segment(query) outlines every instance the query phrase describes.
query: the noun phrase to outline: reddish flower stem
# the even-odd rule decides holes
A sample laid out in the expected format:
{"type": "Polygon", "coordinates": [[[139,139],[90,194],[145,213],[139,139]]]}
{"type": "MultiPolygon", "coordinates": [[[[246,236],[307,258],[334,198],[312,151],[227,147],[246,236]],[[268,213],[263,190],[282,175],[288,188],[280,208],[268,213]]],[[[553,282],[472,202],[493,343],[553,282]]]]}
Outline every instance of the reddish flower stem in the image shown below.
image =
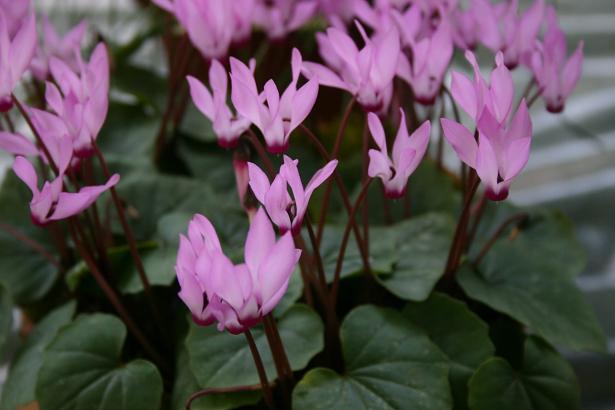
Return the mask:
{"type": "MultiPolygon", "coordinates": [[[[330,158],[334,159],[338,158],[342,140],[344,135],[356,100],[354,96],[349,102],[346,108],[339,126],[332,152],[331,153],[330,158]]],[[[325,188],[322,207],[318,222],[317,235],[317,243],[321,244],[323,232],[331,196],[333,186],[333,181],[328,181],[325,188]]]]}
{"type": "Polygon", "coordinates": [[[8,130],[13,133],[15,132],[15,128],[13,123],[8,112],[4,112],[3,115],[3,116],[8,127],[8,130]]]}
{"type": "MultiPolygon", "coordinates": [[[[249,329],[244,332],[247,341],[256,367],[260,382],[260,387],[262,388],[263,392],[264,399],[266,404],[269,409],[274,409],[273,401],[273,397],[262,360],[257,347],[255,343],[254,339],[249,329]]],[[[187,404],[187,408],[189,408],[190,400],[187,404]]]]}
{"type": "Polygon", "coordinates": [[[275,320],[270,313],[269,315],[265,316],[263,321],[266,337],[271,351],[278,376],[279,386],[281,395],[282,407],[290,409],[291,397],[292,392],[293,374],[281,339],[279,333],[275,320]]]}
{"type": "MultiPolygon", "coordinates": [[[[348,242],[350,231],[358,209],[366,196],[369,187],[371,183],[372,179],[368,179],[364,184],[350,213],[348,222],[345,228],[339,250],[331,291],[332,305],[336,306],[341,272],[345,253],[348,242]]],[[[366,272],[366,274],[370,275],[371,271],[366,272]]]]}
{"type": "Polygon", "coordinates": [[[261,160],[270,179],[274,178],[276,174],[272,163],[264,147],[254,132],[249,128],[244,135],[257,152],[257,154],[261,160]]]}

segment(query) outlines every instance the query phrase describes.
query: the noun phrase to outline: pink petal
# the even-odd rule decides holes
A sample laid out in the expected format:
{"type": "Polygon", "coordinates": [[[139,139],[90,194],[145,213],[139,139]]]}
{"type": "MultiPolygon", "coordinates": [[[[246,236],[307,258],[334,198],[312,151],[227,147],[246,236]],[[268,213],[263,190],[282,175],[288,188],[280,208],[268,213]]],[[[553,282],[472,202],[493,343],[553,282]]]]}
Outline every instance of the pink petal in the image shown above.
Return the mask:
{"type": "Polygon", "coordinates": [[[335,73],[329,68],[317,63],[308,62],[304,62],[303,65],[304,73],[307,78],[317,78],[319,83],[321,85],[340,89],[350,91],[349,86],[335,73]]]}
{"type": "Polygon", "coordinates": [[[562,72],[562,93],[564,98],[570,95],[578,83],[582,71],[583,55],[583,51],[584,43],[581,41],[573,54],[566,63],[562,72]]]}
{"type": "Polygon", "coordinates": [[[38,194],[38,178],[35,170],[31,163],[25,158],[21,156],[17,156],[13,164],[12,168],[16,175],[28,186],[32,193],[34,195],[38,194]]]}
{"type": "Polygon", "coordinates": [[[275,234],[270,221],[264,209],[259,208],[250,225],[245,244],[244,251],[244,255],[245,261],[250,271],[256,273],[275,243],[275,234]]]}
{"type": "Polygon", "coordinates": [[[226,70],[218,60],[212,60],[211,65],[209,72],[209,82],[212,89],[215,93],[219,93],[223,99],[226,104],[226,93],[228,86],[228,79],[226,70]]]}
{"type": "Polygon", "coordinates": [[[518,175],[528,162],[529,158],[531,143],[531,138],[526,137],[524,138],[518,138],[511,142],[505,154],[505,168],[502,173],[503,173],[502,178],[505,180],[510,180],[518,175]]]}
{"type": "Polygon", "coordinates": [[[288,214],[287,209],[290,204],[290,199],[287,190],[287,183],[285,179],[279,175],[275,177],[275,178],[270,188],[265,197],[264,205],[273,222],[279,227],[281,231],[285,232],[291,228],[291,222],[288,214]]]}
{"type": "Polygon", "coordinates": [[[20,135],[7,132],[0,131],[0,149],[8,152],[14,155],[27,156],[38,156],[38,149],[34,143],[24,137],[20,135]]]}
{"type": "Polygon", "coordinates": [[[297,90],[297,92],[292,100],[291,113],[291,119],[288,133],[293,130],[304,121],[311,111],[317,99],[319,87],[317,78],[312,78],[307,83],[297,90]]]}
{"type": "Polygon", "coordinates": [[[314,190],[324,183],[334,172],[338,164],[338,160],[332,160],[329,162],[315,173],[306,186],[305,192],[306,202],[308,202],[314,190]]]}
{"type": "Polygon", "coordinates": [[[326,31],[331,45],[337,54],[347,65],[352,66],[356,65],[356,63],[359,51],[351,37],[350,37],[345,33],[335,28],[330,28],[326,31]]]}
{"type": "Polygon", "coordinates": [[[270,188],[270,184],[269,179],[265,173],[254,163],[248,162],[249,185],[252,191],[257,199],[261,204],[265,204],[265,197],[270,188]]]}
{"type": "Polygon", "coordinates": [[[55,209],[49,220],[61,220],[78,214],[88,208],[91,204],[95,202],[102,193],[119,182],[119,174],[114,174],[105,185],[83,187],[78,193],[60,192],[55,209]]]}
{"type": "Polygon", "coordinates": [[[384,129],[380,120],[376,114],[369,112],[368,115],[368,126],[371,134],[374,139],[380,150],[384,155],[388,155],[387,145],[386,140],[384,129]]]}
{"type": "Polygon", "coordinates": [[[489,138],[480,133],[479,138],[478,149],[476,159],[476,171],[481,180],[490,191],[498,192],[497,186],[499,169],[495,152],[489,140],[489,138]]]}
{"type": "Polygon", "coordinates": [[[462,125],[454,121],[444,118],[440,120],[444,136],[451,145],[461,160],[469,166],[475,169],[477,154],[478,147],[473,135],[469,130],[462,125]]]}
{"type": "Polygon", "coordinates": [[[477,95],[475,85],[469,78],[462,74],[453,70],[452,75],[451,93],[454,99],[459,105],[471,118],[476,119],[477,117],[477,104],[478,106],[477,95]]]}
{"type": "Polygon", "coordinates": [[[266,310],[272,309],[278,301],[272,300],[273,296],[277,294],[280,289],[286,286],[298,260],[300,253],[294,246],[294,242],[290,233],[285,233],[270,251],[264,262],[260,267],[258,272],[259,284],[262,300],[265,308],[261,312],[263,315],[267,313],[266,310]]]}
{"type": "Polygon", "coordinates": [[[392,172],[391,170],[392,166],[391,162],[387,155],[383,154],[381,151],[370,149],[368,152],[369,158],[368,175],[372,178],[381,177],[384,181],[388,181],[391,178],[392,172]]]}
{"type": "MultiPolygon", "coordinates": [[[[494,107],[496,111],[493,113],[498,121],[501,123],[505,122],[511,109],[514,96],[514,83],[510,72],[503,63],[499,63],[497,67],[491,73],[490,81],[494,107]]],[[[497,54],[501,56],[501,52],[497,54]]]]}
{"type": "Polygon", "coordinates": [[[233,73],[231,77],[232,88],[231,97],[234,106],[238,113],[260,128],[262,126],[260,114],[261,106],[258,95],[254,92],[256,91],[250,87],[244,82],[238,79],[233,73]]]}
{"type": "Polygon", "coordinates": [[[393,26],[385,36],[379,41],[375,50],[374,61],[375,69],[372,74],[372,80],[378,88],[383,88],[391,82],[397,70],[397,66],[400,52],[400,41],[397,29],[393,26]]]}
{"type": "Polygon", "coordinates": [[[194,103],[197,107],[205,116],[211,120],[215,119],[214,118],[214,104],[213,99],[209,91],[199,80],[191,76],[187,76],[191,96],[194,103]]]}
{"type": "Polygon", "coordinates": [[[28,67],[36,49],[37,39],[36,25],[34,13],[31,13],[21,25],[19,30],[13,39],[10,51],[10,59],[7,63],[11,65],[11,69],[10,71],[13,75],[12,80],[15,84],[20,79],[24,72],[28,67]]]}

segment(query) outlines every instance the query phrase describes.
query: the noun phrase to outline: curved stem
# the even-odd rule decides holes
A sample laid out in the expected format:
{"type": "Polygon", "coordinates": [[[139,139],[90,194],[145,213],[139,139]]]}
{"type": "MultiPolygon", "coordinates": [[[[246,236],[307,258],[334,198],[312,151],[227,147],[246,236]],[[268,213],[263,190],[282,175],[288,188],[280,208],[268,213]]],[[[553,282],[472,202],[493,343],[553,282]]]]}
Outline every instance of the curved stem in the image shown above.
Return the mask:
{"type": "Polygon", "coordinates": [[[369,187],[371,183],[372,179],[368,179],[363,186],[350,213],[348,222],[345,228],[340,246],[339,252],[336,264],[336,268],[331,290],[332,306],[335,306],[337,301],[337,295],[339,286],[341,270],[342,270],[344,257],[349,237],[350,231],[358,209],[366,196],[369,187]]]}
{"type": "Polygon", "coordinates": [[[271,390],[269,384],[264,366],[253,337],[249,329],[244,332],[250,349],[260,381],[260,385],[262,388],[265,402],[268,408],[273,409],[273,398],[271,390]]]}
{"type": "Polygon", "coordinates": [[[506,229],[509,226],[513,224],[518,226],[530,217],[527,213],[519,213],[514,215],[513,215],[504,221],[498,228],[491,237],[484,245],[476,258],[473,263],[475,265],[479,265],[479,264],[498,239],[506,229]]]}
{"type": "MultiPolygon", "coordinates": [[[[338,159],[339,152],[341,145],[342,138],[345,133],[350,117],[351,113],[356,101],[356,97],[353,97],[348,104],[343,115],[336,137],[333,149],[330,157],[334,159],[338,159]]],[[[329,181],[326,186],[323,199],[323,203],[318,221],[317,236],[317,241],[320,245],[322,238],[324,226],[328,210],[332,189],[333,181],[329,181]]]]}
{"type": "Polygon", "coordinates": [[[59,171],[57,166],[54,161],[48,149],[44,143],[41,137],[33,123],[29,115],[23,106],[14,94],[11,94],[12,101],[16,105],[22,116],[32,131],[37,142],[40,146],[47,160],[49,165],[55,174],[58,175],[59,171]]]}
{"type": "MultiPolygon", "coordinates": [[[[194,393],[190,396],[186,402],[185,407],[186,410],[190,410],[193,402],[198,399],[206,396],[212,394],[216,394],[233,393],[245,391],[256,391],[261,390],[262,386],[260,383],[255,385],[249,385],[241,386],[227,387],[207,388],[200,391],[194,393]]],[[[274,407],[268,406],[271,410],[274,407]]]]}
{"type": "Polygon", "coordinates": [[[30,248],[36,252],[57,268],[60,269],[61,267],[59,261],[55,258],[45,249],[43,245],[26,235],[21,232],[17,229],[10,225],[2,222],[0,222],[0,229],[8,234],[18,241],[30,248]]]}
{"type": "Polygon", "coordinates": [[[255,133],[249,128],[244,135],[255,149],[258,155],[261,160],[270,179],[274,178],[276,174],[272,163],[264,147],[259,140],[255,133]]]}

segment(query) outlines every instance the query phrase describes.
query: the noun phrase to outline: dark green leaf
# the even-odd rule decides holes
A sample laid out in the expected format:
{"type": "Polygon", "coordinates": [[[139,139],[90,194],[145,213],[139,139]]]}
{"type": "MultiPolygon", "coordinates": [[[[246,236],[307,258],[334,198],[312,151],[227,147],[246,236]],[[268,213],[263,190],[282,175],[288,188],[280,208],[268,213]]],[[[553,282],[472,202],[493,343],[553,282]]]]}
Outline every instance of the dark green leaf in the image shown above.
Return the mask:
{"type": "MultiPolygon", "coordinates": [[[[390,228],[396,232],[395,247],[397,254],[397,261],[392,271],[388,274],[377,275],[376,279],[393,294],[405,300],[420,301],[426,299],[443,273],[453,234],[454,222],[448,214],[425,214],[395,225],[390,228]]],[[[386,239],[378,235],[374,240],[381,241],[386,239]]]]}
{"type": "Polygon", "coordinates": [[[351,409],[355,410],[368,409],[448,409],[452,406],[448,378],[448,367],[446,358],[421,330],[412,324],[395,311],[371,306],[361,306],[348,314],[341,327],[341,340],[346,372],[342,376],[327,368],[317,368],[308,372],[296,387],[293,393],[293,408],[297,410],[336,409],[351,409]]]}
{"type": "MultiPolygon", "coordinates": [[[[259,384],[259,379],[244,335],[232,335],[226,332],[219,332],[215,326],[200,327],[192,323],[186,343],[190,358],[190,366],[200,386],[213,387],[227,387],[254,384],[259,384]]],[[[302,305],[295,305],[286,312],[280,319],[278,323],[279,330],[292,370],[299,370],[304,368],[312,357],[323,349],[323,326],[318,315],[306,306],[302,305]]],[[[276,376],[273,360],[261,325],[251,330],[265,367],[269,380],[274,380],[276,376]]]]}
{"type": "MultiPolygon", "coordinates": [[[[468,296],[512,317],[524,324],[554,345],[563,346],[573,349],[602,351],[606,349],[605,340],[594,314],[568,272],[562,271],[552,259],[545,260],[538,257],[528,257],[527,247],[517,239],[501,240],[496,243],[477,269],[465,264],[457,274],[457,280],[468,296]]],[[[562,253],[566,252],[567,248],[561,248],[562,253]]],[[[519,237],[524,235],[522,230],[519,237]]]]}
{"type": "Polygon", "coordinates": [[[523,366],[522,370],[515,370],[504,360],[500,358],[491,358],[483,364],[469,381],[469,405],[472,410],[536,410],[574,410],[580,408],[580,398],[579,390],[573,370],[567,362],[553,350],[536,338],[531,337],[526,340],[523,366]]]}
{"type": "Polygon", "coordinates": [[[434,292],[425,302],[408,304],[404,310],[404,315],[415,324],[425,330],[431,339],[450,359],[450,371],[449,378],[451,385],[456,409],[464,409],[467,405],[467,382],[479,365],[494,354],[494,347],[489,338],[489,330],[487,325],[477,316],[467,308],[465,304],[446,295],[434,292]]]}
{"type": "Polygon", "coordinates": [[[138,359],[125,363],[120,362],[120,355],[127,331],[121,321],[114,316],[102,314],[82,315],[72,323],[61,329],[56,337],[48,346],[43,357],[43,361],[36,386],[36,396],[42,409],[48,410],[81,409],[118,410],[155,410],[160,408],[162,393],[162,380],[155,366],[146,360],[138,359]]]}
{"type": "Polygon", "coordinates": [[[12,331],[12,324],[13,306],[11,297],[7,289],[0,283],[0,363],[6,358],[4,356],[10,335],[12,331]]]}
{"type": "MultiPolygon", "coordinates": [[[[187,399],[194,393],[206,387],[200,387],[195,377],[190,368],[189,361],[189,357],[186,349],[183,345],[178,355],[175,381],[172,396],[172,410],[184,410],[187,399]]],[[[260,399],[261,394],[258,392],[241,392],[226,394],[210,394],[194,401],[191,407],[192,410],[226,410],[257,403],[260,399]]]]}
{"type": "MultiPolygon", "coordinates": [[[[39,253],[19,241],[5,229],[0,229],[0,283],[4,284],[10,293],[14,302],[18,304],[25,304],[33,302],[43,297],[50,289],[57,278],[57,268],[39,253]]],[[[27,187],[12,172],[8,172],[0,188],[0,223],[11,225],[9,229],[14,229],[36,241],[48,251],[53,254],[54,248],[46,230],[34,226],[30,218],[29,205],[31,194],[27,187]]]]}
{"type": "Polygon", "coordinates": [[[2,396],[0,401],[6,410],[12,410],[26,405],[31,402],[35,401],[35,387],[42,361],[44,349],[55,336],[60,328],[70,322],[74,314],[76,306],[75,302],[70,302],[50,312],[37,324],[27,338],[24,344],[20,347],[12,361],[2,392],[2,396]]]}

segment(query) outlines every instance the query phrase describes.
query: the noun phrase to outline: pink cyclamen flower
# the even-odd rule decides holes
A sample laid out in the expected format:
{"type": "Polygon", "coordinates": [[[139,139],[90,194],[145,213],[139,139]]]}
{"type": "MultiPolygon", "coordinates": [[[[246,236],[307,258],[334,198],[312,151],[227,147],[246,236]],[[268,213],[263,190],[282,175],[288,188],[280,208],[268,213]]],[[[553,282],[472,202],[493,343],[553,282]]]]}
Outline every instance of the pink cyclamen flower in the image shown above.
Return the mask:
{"type": "Polygon", "coordinates": [[[259,128],[264,137],[268,150],[273,153],[284,153],[288,147],[288,142],[291,132],[303,122],[314,106],[318,92],[318,80],[313,78],[301,87],[297,88],[302,65],[302,58],[300,52],[295,48],[292,52],[292,80],[281,96],[274,81],[270,80],[265,84],[263,92],[259,94],[252,70],[240,61],[231,57],[230,62],[231,67],[232,101],[238,113],[259,128]]]}
{"type": "Polygon", "coordinates": [[[392,26],[386,33],[378,34],[371,39],[367,36],[360,22],[355,23],[362,36],[366,46],[359,50],[350,36],[336,28],[329,28],[325,35],[317,34],[317,39],[321,56],[329,67],[317,63],[307,62],[303,63],[305,75],[309,78],[317,78],[322,85],[346,90],[356,97],[358,102],[366,109],[370,111],[379,111],[389,103],[392,92],[392,81],[396,72],[400,50],[400,43],[398,31],[392,26]]]}
{"type": "Polygon", "coordinates": [[[96,139],[107,116],[109,100],[109,62],[105,43],[99,43],[94,50],[89,62],[85,63],[78,54],[78,63],[79,69],[76,73],[62,60],[52,57],[50,61],[50,70],[55,81],[59,88],[51,82],[46,83],[46,100],[53,112],[64,121],[69,134],[73,141],[74,153],[79,157],[87,157],[93,154],[91,142],[96,139]]]}
{"type": "Polygon", "coordinates": [[[379,149],[369,149],[369,161],[368,175],[372,178],[380,177],[385,188],[385,192],[388,197],[394,199],[403,197],[406,191],[408,179],[418,166],[424,156],[428,146],[431,128],[430,120],[425,122],[409,136],[404,111],[400,108],[401,120],[390,158],[388,152],[385,133],[381,122],[376,114],[368,113],[368,123],[369,129],[379,149]]]}
{"type": "MultiPolygon", "coordinates": [[[[409,28],[400,32],[407,34],[402,36],[403,43],[409,50],[410,59],[405,54],[401,52],[397,74],[412,87],[417,102],[426,105],[432,105],[440,91],[443,79],[454,52],[451,30],[448,22],[442,21],[431,37],[427,37],[417,40],[416,33],[409,32],[409,28]]],[[[399,25],[408,27],[420,12],[418,6],[413,6],[404,16],[399,13],[393,13],[399,25]]]]}
{"type": "Polygon", "coordinates": [[[544,18],[545,8],[545,0],[537,0],[520,16],[518,9],[518,0],[512,0],[493,5],[487,0],[474,0],[473,6],[480,19],[479,30],[480,41],[488,48],[495,52],[503,51],[505,65],[512,69],[522,62],[526,62],[534,47],[535,42],[544,18]]]}
{"type": "Polygon", "coordinates": [[[280,40],[286,37],[289,33],[298,29],[313,17],[319,5],[318,0],[257,0],[254,11],[254,22],[265,30],[269,38],[273,40],[280,40]]]}
{"type": "MultiPolygon", "coordinates": [[[[8,111],[12,106],[11,95],[16,86],[29,65],[35,51],[37,39],[35,17],[33,13],[28,14],[21,20],[19,25],[14,26],[16,22],[11,20],[13,17],[10,12],[15,8],[9,5],[5,10],[4,5],[0,10],[0,112],[8,111]]],[[[29,5],[29,1],[23,1],[22,3],[29,5]]]]}
{"type": "Polygon", "coordinates": [[[453,27],[453,38],[456,46],[464,50],[474,50],[480,41],[479,37],[481,21],[481,16],[477,13],[474,5],[477,0],[471,0],[468,8],[464,10],[458,7],[452,10],[450,16],[450,20],[453,27]]]}
{"type": "Polygon", "coordinates": [[[0,131],[0,149],[14,155],[27,156],[35,156],[39,153],[38,149],[34,143],[20,134],[18,134],[0,131]]]}
{"type": "Polygon", "coordinates": [[[52,182],[46,181],[40,191],[38,187],[38,177],[32,164],[25,158],[21,156],[16,157],[13,167],[15,173],[29,188],[33,195],[30,204],[31,218],[36,225],[44,225],[52,221],[62,220],[81,213],[96,201],[100,195],[118,183],[120,178],[118,174],[114,174],[104,185],[82,187],[78,192],[63,192],[63,185],[64,173],[72,155],[72,148],[69,141],[62,153],[62,163],[58,164],[61,173],[52,182]]]}
{"type": "Polygon", "coordinates": [[[566,54],[567,48],[565,35],[559,26],[554,8],[550,6],[547,10],[547,29],[542,44],[538,44],[538,49],[532,54],[531,67],[537,84],[549,112],[556,113],[563,111],[566,99],[572,92],[580,79],[583,61],[583,44],[581,40],[574,52],[566,61],[566,54]]]}
{"type": "Polygon", "coordinates": [[[264,172],[256,165],[248,162],[249,184],[257,200],[264,206],[272,220],[278,227],[282,233],[291,231],[295,234],[299,233],[312,193],[331,176],[337,165],[338,160],[332,160],[315,173],[304,189],[297,166],[299,160],[293,160],[285,155],[284,162],[272,183],[264,172]],[[289,193],[289,186],[292,193],[292,199],[289,193]]]}
{"type": "Polygon", "coordinates": [[[260,207],[250,226],[245,243],[244,254],[245,264],[234,265],[223,252],[216,232],[210,221],[202,215],[195,215],[189,225],[188,236],[180,235],[180,243],[175,270],[180,286],[179,296],[189,309],[196,323],[205,326],[218,322],[218,331],[228,330],[231,334],[239,334],[258,324],[262,319],[274,309],[286,292],[291,275],[302,252],[295,248],[292,237],[289,232],[276,241],[274,230],[264,210],[260,207]]]}
{"type": "Polygon", "coordinates": [[[499,122],[488,109],[484,109],[477,123],[478,142],[470,131],[462,125],[454,121],[442,118],[441,123],[445,137],[452,146],[461,160],[476,171],[479,177],[486,187],[486,196],[495,202],[507,198],[512,181],[521,171],[527,163],[529,157],[532,133],[532,126],[526,103],[523,99],[519,108],[508,126],[499,122]]]}
{"type": "Polygon", "coordinates": [[[484,80],[481,74],[478,64],[474,55],[471,51],[467,50],[465,56],[472,66],[474,71],[474,79],[471,80],[463,74],[453,71],[452,76],[451,92],[453,97],[459,106],[476,122],[484,109],[489,110],[493,117],[501,124],[505,123],[508,119],[512,107],[514,96],[514,84],[511,73],[505,65],[502,52],[498,52],[495,59],[496,63],[496,68],[491,72],[490,76],[489,83],[484,80]]]}
{"type": "Polygon", "coordinates": [[[220,59],[226,57],[231,44],[243,42],[248,39],[251,33],[255,0],[235,0],[231,1],[221,0],[152,0],[155,4],[169,12],[174,14],[187,33],[192,43],[206,59],[220,59]]]}
{"type": "Polygon", "coordinates": [[[32,15],[33,8],[30,0],[22,0],[18,1],[12,0],[0,0],[0,11],[2,11],[4,15],[8,29],[9,37],[13,38],[20,29],[25,21],[32,15]]]}
{"type": "MultiPolygon", "coordinates": [[[[217,137],[219,145],[225,148],[234,148],[241,134],[247,130],[251,123],[246,117],[234,115],[227,104],[227,97],[228,79],[226,70],[219,61],[213,59],[209,72],[209,83],[211,88],[211,92],[197,79],[191,76],[187,76],[189,84],[191,96],[193,101],[197,107],[212,123],[214,132],[217,137]]],[[[250,64],[250,71],[254,73],[255,61],[251,59],[250,64]]]]}
{"type": "Polygon", "coordinates": [[[43,18],[43,36],[42,41],[37,48],[34,57],[31,62],[30,68],[35,78],[41,81],[45,81],[49,73],[49,61],[50,57],[55,57],[65,62],[72,70],[77,71],[79,67],[77,55],[80,51],[82,41],[87,29],[87,22],[83,21],[74,27],[62,38],[46,15],[43,18]]]}

